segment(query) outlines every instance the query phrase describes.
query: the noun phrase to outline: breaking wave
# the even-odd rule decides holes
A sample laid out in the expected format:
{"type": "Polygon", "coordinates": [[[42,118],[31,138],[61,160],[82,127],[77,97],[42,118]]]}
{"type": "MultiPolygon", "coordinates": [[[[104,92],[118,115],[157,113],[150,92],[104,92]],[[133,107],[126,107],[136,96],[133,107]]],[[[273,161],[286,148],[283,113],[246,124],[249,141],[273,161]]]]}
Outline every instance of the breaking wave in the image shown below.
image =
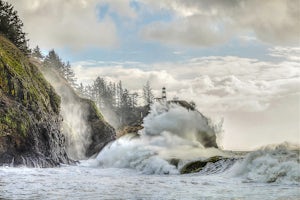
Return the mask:
{"type": "Polygon", "coordinates": [[[106,146],[99,154],[96,159],[98,166],[105,167],[130,168],[135,169],[147,174],[179,174],[177,167],[167,162],[172,159],[193,159],[201,157],[206,158],[218,155],[223,155],[223,152],[216,148],[216,128],[209,123],[209,120],[197,111],[190,110],[180,105],[163,103],[157,103],[152,105],[149,115],[144,118],[143,124],[144,128],[136,135],[126,135],[106,146]]]}
{"type": "Polygon", "coordinates": [[[284,143],[279,145],[269,145],[258,150],[248,153],[243,160],[236,162],[229,171],[228,174],[232,176],[236,176],[244,178],[246,181],[263,182],[271,183],[274,182],[291,182],[300,183],[300,147],[289,143],[284,143]]]}
{"type": "Polygon", "coordinates": [[[238,177],[247,182],[259,182],[272,183],[276,182],[300,183],[300,147],[289,143],[285,143],[278,145],[270,145],[249,153],[235,152],[227,152],[214,147],[218,132],[216,128],[209,123],[209,120],[197,111],[189,110],[179,105],[173,104],[154,104],[151,108],[150,114],[144,119],[143,124],[144,128],[137,134],[126,135],[111,143],[104,148],[93,161],[93,165],[97,167],[108,168],[128,168],[137,170],[145,174],[179,174],[185,165],[199,161],[200,165],[197,175],[207,175],[220,174],[231,177],[238,177]],[[209,160],[214,157],[218,157],[218,160],[211,162],[209,160]]]}

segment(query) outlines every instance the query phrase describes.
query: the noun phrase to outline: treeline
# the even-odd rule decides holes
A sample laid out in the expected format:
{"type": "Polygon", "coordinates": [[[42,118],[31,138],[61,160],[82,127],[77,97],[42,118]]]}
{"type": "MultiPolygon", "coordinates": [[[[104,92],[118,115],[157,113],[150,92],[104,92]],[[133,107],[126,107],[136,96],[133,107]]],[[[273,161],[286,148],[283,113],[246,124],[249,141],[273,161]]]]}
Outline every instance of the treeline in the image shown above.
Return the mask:
{"type": "Polygon", "coordinates": [[[114,126],[118,128],[136,122],[141,118],[148,112],[149,104],[153,102],[154,98],[153,92],[149,82],[149,80],[146,84],[143,89],[143,95],[139,95],[137,92],[133,92],[123,87],[122,80],[117,83],[107,81],[103,78],[99,76],[95,79],[91,85],[83,86],[81,83],[78,92],[84,97],[93,100],[103,113],[106,117],[114,126]],[[140,105],[143,99],[144,104],[140,105]]]}
{"type": "Polygon", "coordinates": [[[73,71],[69,62],[64,62],[54,50],[50,50],[46,56],[43,56],[38,46],[33,49],[31,55],[42,62],[44,67],[50,68],[54,70],[59,73],[80,96],[93,100],[109,122],[113,124],[117,128],[130,124],[138,120],[145,115],[147,111],[146,107],[153,102],[154,98],[153,92],[151,87],[149,81],[143,86],[143,93],[144,94],[140,95],[136,92],[132,92],[123,86],[122,81],[114,82],[108,82],[103,78],[99,76],[94,80],[92,84],[84,86],[82,83],[78,84],[74,71],[73,71]]]}
{"type": "Polygon", "coordinates": [[[77,83],[77,79],[73,70],[72,69],[70,64],[69,61],[65,62],[63,61],[55,51],[54,49],[50,50],[46,56],[43,56],[38,46],[37,46],[32,50],[31,51],[31,56],[43,62],[44,67],[51,68],[56,71],[63,77],[64,77],[69,84],[76,90],[80,89],[77,83]]]}

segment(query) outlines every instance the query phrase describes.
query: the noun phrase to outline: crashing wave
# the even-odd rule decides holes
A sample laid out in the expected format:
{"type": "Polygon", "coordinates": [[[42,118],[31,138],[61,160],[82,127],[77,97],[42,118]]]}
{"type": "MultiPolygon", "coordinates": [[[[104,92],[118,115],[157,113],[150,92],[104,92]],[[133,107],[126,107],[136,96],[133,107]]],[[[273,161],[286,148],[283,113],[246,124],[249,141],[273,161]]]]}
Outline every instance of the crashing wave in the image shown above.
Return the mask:
{"type": "Polygon", "coordinates": [[[98,155],[96,159],[99,166],[106,168],[112,167],[121,168],[130,168],[135,169],[147,174],[178,174],[179,170],[173,165],[168,162],[172,159],[184,159],[207,158],[218,155],[225,154],[216,148],[204,148],[208,146],[216,147],[216,132],[213,126],[211,126],[208,119],[203,116],[200,112],[187,109],[177,104],[169,104],[157,103],[152,105],[150,113],[147,117],[145,117],[143,123],[144,129],[141,130],[137,136],[133,135],[126,135],[106,146],[98,155]]]}
{"type": "Polygon", "coordinates": [[[284,143],[279,145],[269,145],[258,150],[248,153],[244,159],[235,163],[229,171],[228,175],[242,177],[249,181],[265,182],[269,183],[276,182],[295,182],[300,183],[300,147],[289,143],[284,143]]]}

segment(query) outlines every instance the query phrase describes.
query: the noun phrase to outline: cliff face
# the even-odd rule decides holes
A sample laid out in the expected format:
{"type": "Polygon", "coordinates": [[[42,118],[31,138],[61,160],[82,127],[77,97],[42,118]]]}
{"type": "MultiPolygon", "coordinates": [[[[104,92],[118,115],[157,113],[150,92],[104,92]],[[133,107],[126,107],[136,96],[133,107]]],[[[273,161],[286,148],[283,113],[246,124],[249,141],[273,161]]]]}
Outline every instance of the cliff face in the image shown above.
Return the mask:
{"type": "Polygon", "coordinates": [[[55,166],[61,163],[68,163],[72,162],[68,157],[65,150],[65,138],[60,129],[62,120],[60,116],[60,97],[57,95],[52,87],[43,77],[36,66],[32,63],[10,42],[0,36],[0,164],[5,164],[35,166],[46,167],[55,166]]]}

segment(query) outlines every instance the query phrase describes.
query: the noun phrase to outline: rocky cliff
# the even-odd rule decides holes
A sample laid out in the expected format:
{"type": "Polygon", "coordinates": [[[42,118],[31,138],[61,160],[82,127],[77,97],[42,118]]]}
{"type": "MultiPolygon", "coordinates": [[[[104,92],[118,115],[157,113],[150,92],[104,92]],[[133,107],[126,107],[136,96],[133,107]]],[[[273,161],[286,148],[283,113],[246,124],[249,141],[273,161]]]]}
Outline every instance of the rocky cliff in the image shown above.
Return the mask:
{"type": "Polygon", "coordinates": [[[72,162],[68,157],[65,150],[65,138],[60,130],[62,120],[60,116],[60,98],[55,92],[51,85],[46,81],[36,66],[29,61],[12,43],[0,36],[0,164],[36,166],[45,167],[55,166],[61,163],[68,163],[72,162]]]}
{"type": "Polygon", "coordinates": [[[42,63],[34,59],[29,59],[12,44],[6,39],[0,36],[0,165],[7,165],[14,166],[25,165],[31,167],[51,167],[59,165],[60,163],[69,164],[74,163],[73,159],[82,159],[87,158],[97,153],[109,142],[115,139],[115,131],[105,120],[92,101],[86,99],[80,98],[59,74],[52,70],[49,76],[54,80],[54,87],[46,80],[41,72],[45,73],[46,69],[42,67],[42,63]]]}

